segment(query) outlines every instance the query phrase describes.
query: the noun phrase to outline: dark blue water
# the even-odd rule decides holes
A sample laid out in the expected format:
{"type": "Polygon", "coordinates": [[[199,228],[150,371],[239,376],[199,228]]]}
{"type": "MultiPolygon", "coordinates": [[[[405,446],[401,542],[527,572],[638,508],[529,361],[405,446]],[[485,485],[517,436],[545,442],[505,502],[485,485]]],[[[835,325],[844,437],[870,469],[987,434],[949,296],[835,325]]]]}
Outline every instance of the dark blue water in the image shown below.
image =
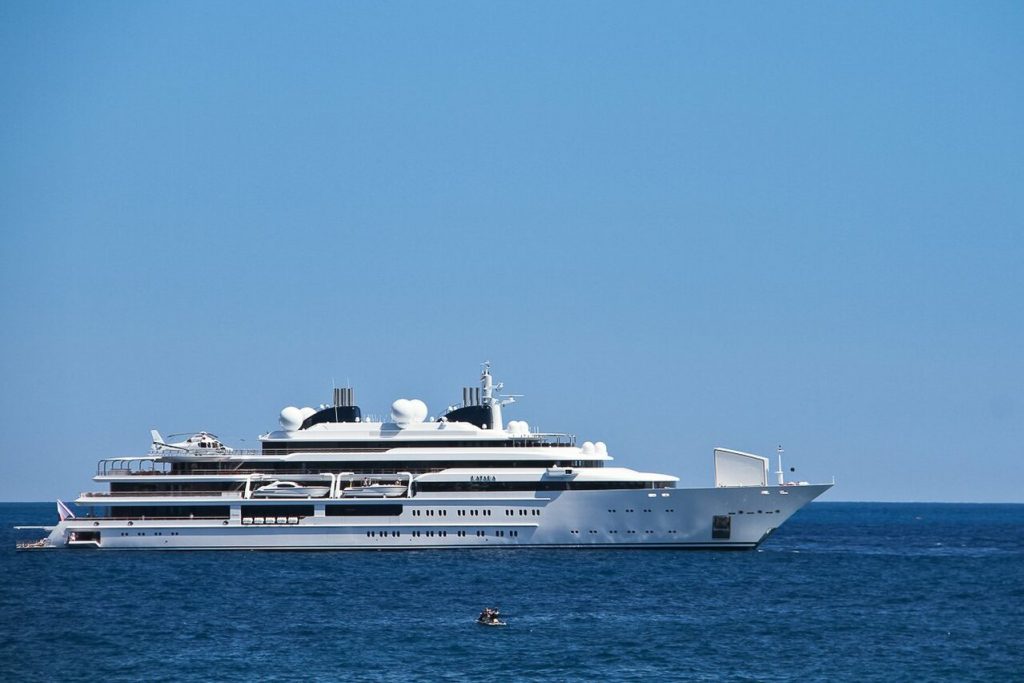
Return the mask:
{"type": "Polygon", "coordinates": [[[73,551],[14,552],[14,524],[53,523],[53,504],[0,504],[0,634],[0,681],[98,680],[206,681],[293,680],[791,680],[1022,680],[1024,669],[1024,505],[841,504],[817,503],[802,511],[757,552],[731,553],[652,551],[460,551],[309,553],[236,552],[166,553],[73,551]],[[474,617],[484,605],[499,605],[510,625],[504,629],[476,627],[474,617]]]}

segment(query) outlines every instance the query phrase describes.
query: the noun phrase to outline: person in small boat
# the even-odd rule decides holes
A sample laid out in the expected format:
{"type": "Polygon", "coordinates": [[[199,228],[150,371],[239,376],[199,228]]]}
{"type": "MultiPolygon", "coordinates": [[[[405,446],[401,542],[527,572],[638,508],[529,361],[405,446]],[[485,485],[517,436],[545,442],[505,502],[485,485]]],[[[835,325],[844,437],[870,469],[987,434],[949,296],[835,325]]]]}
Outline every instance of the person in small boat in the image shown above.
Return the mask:
{"type": "Polygon", "coordinates": [[[478,622],[486,624],[493,624],[499,622],[500,613],[497,608],[484,608],[478,618],[478,622]]]}

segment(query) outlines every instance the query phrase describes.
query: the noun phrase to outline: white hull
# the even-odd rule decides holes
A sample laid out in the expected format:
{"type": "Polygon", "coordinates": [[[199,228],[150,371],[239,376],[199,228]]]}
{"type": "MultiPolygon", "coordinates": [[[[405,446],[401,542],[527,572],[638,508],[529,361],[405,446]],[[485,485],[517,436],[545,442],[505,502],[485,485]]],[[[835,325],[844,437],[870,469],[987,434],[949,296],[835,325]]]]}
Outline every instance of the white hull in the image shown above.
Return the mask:
{"type": "Polygon", "coordinates": [[[343,497],[350,498],[371,498],[396,497],[404,495],[407,490],[407,486],[377,485],[368,485],[370,486],[352,487],[348,487],[342,490],[343,497]]]}
{"type": "Polygon", "coordinates": [[[320,498],[326,496],[329,492],[328,487],[301,487],[299,488],[270,490],[266,491],[257,491],[252,494],[252,498],[257,499],[264,499],[268,498],[281,499],[297,499],[320,498]]]}
{"type": "MultiPolygon", "coordinates": [[[[598,548],[753,549],[789,517],[832,485],[790,486],[545,492],[499,495],[418,494],[415,498],[366,500],[355,505],[401,505],[401,514],[385,516],[361,515],[325,516],[324,505],[353,503],[352,498],[312,500],[317,513],[310,517],[265,517],[260,524],[242,516],[241,504],[233,504],[230,519],[138,519],[134,520],[74,518],[60,522],[47,539],[49,547],[87,547],[109,549],[212,550],[219,549],[334,550],[525,547],[598,548]],[[728,517],[728,531],[713,532],[714,517],[728,517]]],[[[261,504],[272,505],[276,502],[262,499],[261,504]]]]}

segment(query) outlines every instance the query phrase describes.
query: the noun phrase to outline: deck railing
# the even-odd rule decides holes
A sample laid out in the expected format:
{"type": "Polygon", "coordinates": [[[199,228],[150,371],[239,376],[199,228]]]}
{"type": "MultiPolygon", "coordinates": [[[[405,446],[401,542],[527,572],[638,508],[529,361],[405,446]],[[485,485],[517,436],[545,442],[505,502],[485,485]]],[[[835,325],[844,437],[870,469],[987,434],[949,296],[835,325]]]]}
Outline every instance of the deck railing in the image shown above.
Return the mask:
{"type": "Polygon", "coordinates": [[[79,497],[83,498],[156,497],[215,497],[233,499],[239,499],[243,497],[243,491],[225,491],[221,490],[211,491],[196,490],[194,491],[125,491],[107,492],[103,491],[95,492],[81,492],[79,497]]]}
{"type": "MultiPolygon", "coordinates": [[[[403,446],[402,442],[390,442],[379,447],[327,448],[304,449],[301,442],[296,441],[294,447],[257,449],[207,450],[190,451],[168,450],[158,451],[142,456],[109,458],[97,461],[96,476],[126,475],[169,474],[174,455],[205,456],[219,458],[278,457],[288,455],[317,454],[333,454],[346,455],[362,453],[383,453],[403,446]]],[[[460,446],[459,450],[475,448],[573,447],[576,441],[575,435],[564,433],[533,433],[526,437],[514,437],[508,440],[499,440],[490,445],[460,446]],[[506,446],[512,442],[515,446],[506,446]]],[[[223,474],[233,470],[202,470],[210,473],[223,474]]],[[[430,447],[417,445],[409,448],[419,449],[430,447]]],[[[437,446],[441,448],[451,448],[451,446],[437,446]]],[[[248,471],[256,472],[259,468],[248,471]]]]}

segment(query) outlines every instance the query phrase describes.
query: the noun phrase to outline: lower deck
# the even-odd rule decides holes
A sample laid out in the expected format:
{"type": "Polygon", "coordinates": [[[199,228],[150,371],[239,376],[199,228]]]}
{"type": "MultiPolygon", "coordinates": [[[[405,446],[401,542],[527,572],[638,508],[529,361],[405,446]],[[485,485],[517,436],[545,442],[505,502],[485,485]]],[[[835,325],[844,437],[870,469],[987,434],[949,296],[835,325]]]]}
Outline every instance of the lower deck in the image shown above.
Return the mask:
{"type": "Polygon", "coordinates": [[[829,485],[806,486],[606,491],[572,491],[516,497],[457,497],[423,494],[413,498],[354,501],[349,499],[293,501],[227,502],[222,506],[224,518],[170,517],[81,517],[62,521],[47,538],[50,546],[119,549],[197,550],[202,549],[378,549],[382,550],[521,546],[548,547],[753,548],[796,511],[828,489],[829,485]]]}

